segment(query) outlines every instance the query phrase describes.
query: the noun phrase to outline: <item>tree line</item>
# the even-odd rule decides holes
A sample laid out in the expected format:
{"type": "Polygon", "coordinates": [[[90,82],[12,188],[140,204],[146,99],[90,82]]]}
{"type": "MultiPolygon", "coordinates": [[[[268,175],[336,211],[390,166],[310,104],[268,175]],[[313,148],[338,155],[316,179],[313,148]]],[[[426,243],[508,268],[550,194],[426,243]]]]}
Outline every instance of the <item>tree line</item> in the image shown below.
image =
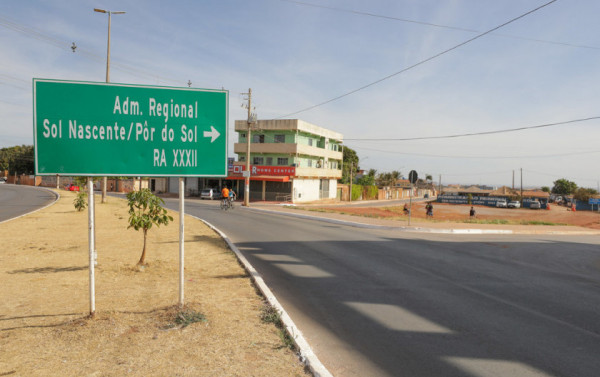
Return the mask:
{"type": "Polygon", "coordinates": [[[22,146],[17,146],[0,149],[0,171],[8,171],[10,175],[19,174],[23,174],[30,175],[34,174],[34,147],[31,145],[20,145],[22,146]]]}

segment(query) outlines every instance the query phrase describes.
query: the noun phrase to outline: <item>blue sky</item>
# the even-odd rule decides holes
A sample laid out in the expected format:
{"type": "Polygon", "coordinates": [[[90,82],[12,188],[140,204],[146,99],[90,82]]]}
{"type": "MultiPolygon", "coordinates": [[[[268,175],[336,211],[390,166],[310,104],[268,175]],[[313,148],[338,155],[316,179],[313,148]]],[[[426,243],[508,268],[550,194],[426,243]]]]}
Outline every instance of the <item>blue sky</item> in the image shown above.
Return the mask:
{"type": "MultiPolygon", "coordinates": [[[[130,1],[4,0],[0,3],[0,115],[0,147],[32,143],[32,77],[92,81],[105,81],[107,15],[93,12],[93,7],[128,13],[112,17],[111,50],[111,82],[186,87],[189,79],[194,87],[230,90],[230,130],[235,120],[246,118],[241,94],[251,88],[259,120],[278,118],[343,95],[430,58],[544,4],[550,0],[375,0],[371,1],[309,0],[302,2],[275,0],[130,1]],[[74,54],[69,47],[74,41],[78,47],[74,54]]],[[[567,178],[584,187],[597,188],[600,174],[597,168],[600,155],[600,119],[491,135],[410,141],[388,140],[402,138],[442,136],[519,128],[600,116],[600,25],[597,21],[600,2],[592,0],[559,0],[500,29],[416,67],[333,102],[291,116],[342,133],[346,139],[379,138],[384,141],[348,140],[344,143],[358,152],[362,168],[383,171],[399,170],[406,176],[411,169],[445,183],[512,185],[513,170],[517,186],[522,168],[524,186],[550,186],[557,178],[567,178]]],[[[230,132],[230,144],[237,138],[230,132]]]]}

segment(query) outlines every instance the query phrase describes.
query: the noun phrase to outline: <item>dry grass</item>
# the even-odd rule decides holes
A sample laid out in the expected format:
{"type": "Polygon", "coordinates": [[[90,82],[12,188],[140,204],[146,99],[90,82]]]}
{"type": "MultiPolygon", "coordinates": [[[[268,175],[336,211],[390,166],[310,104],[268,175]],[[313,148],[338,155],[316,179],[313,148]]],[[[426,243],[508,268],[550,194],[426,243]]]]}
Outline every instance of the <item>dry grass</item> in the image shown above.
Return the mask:
{"type": "Polygon", "coordinates": [[[206,320],[183,326],[176,323],[178,292],[178,220],[166,227],[152,228],[149,232],[148,266],[143,272],[135,268],[142,246],[142,233],[127,228],[126,202],[111,197],[106,204],[97,204],[96,231],[99,264],[96,270],[96,317],[87,319],[89,309],[87,211],[75,212],[73,205],[74,194],[61,191],[62,198],[54,205],[42,211],[0,225],[0,376],[261,376],[302,376],[306,374],[294,353],[284,346],[274,325],[263,323],[259,317],[263,302],[233,254],[215,233],[197,220],[186,218],[186,267],[185,286],[186,308],[205,316],[206,320]]]}

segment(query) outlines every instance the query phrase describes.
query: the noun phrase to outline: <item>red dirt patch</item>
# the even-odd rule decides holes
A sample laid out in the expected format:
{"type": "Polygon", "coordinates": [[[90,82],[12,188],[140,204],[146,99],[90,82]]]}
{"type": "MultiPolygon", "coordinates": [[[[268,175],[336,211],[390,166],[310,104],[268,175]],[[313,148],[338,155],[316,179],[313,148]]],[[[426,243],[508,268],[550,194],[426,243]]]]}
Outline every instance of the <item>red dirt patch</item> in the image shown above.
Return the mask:
{"type": "MultiPolygon", "coordinates": [[[[512,223],[525,222],[540,222],[571,225],[595,229],[600,229],[600,216],[599,212],[583,211],[572,212],[567,208],[551,204],[551,210],[533,210],[526,208],[519,209],[499,208],[483,206],[473,206],[476,211],[476,220],[506,220],[512,223]]],[[[408,218],[402,213],[403,205],[399,206],[362,207],[352,206],[323,207],[328,211],[337,212],[354,215],[387,219],[400,218],[408,218]]],[[[469,220],[470,205],[459,205],[433,202],[434,212],[433,220],[442,221],[454,221],[461,222],[469,220]]],[[[425,202],[412,203],[412,219],[425,219],[425,202]]]]}

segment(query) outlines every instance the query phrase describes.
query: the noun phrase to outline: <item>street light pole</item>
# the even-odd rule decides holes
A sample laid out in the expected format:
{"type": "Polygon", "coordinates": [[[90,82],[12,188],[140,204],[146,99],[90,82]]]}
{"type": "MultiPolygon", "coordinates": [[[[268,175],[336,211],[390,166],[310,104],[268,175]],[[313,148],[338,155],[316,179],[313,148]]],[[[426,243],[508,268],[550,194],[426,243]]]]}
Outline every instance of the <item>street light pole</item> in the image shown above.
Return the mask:
{"type": "MultiPolygon", "coordinates": [[[[111,28],[111,14],[125,14],[125,11],[110,11],[102,9],[94,8],[94,12],[104,13],[108,13],[108,27],[107,50],[106,74],[106,82],[109,83],[110,81],[110,50],[111,28]]],[[[102,198],[101,202],[104,203],[106,202],[107,182],[107,177],[103,177],[102,192],[102,198]]]]}
{"type": "Polygon", "coordinates": [[[252,116],[251,109],[252,92],[250,87],[248,94],[248,103],[247,107],[248,111],[247,120],[247,133],[246,137],[247,141],[246,164],[245,178],[244,197],[244,206],[249,207],[250,185],[250,160],[251,130],[252,116]]]}

